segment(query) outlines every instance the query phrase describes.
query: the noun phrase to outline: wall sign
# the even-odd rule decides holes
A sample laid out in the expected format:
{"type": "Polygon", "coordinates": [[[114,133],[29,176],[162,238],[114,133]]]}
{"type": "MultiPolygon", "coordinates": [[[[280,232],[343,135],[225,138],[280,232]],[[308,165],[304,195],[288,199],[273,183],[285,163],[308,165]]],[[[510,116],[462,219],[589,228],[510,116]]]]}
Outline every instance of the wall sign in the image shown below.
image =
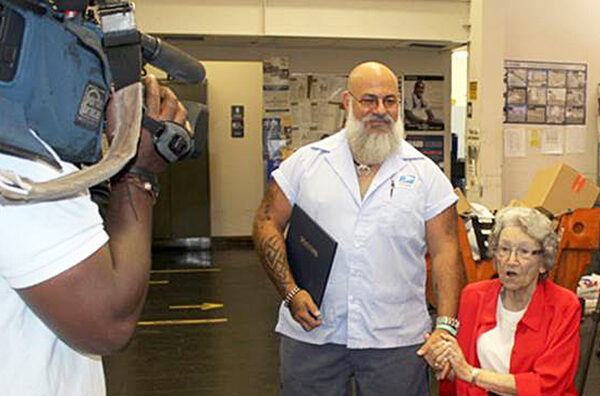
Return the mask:
{"type": "Polygon", "coordinates": [[[231,134],[233,138],[244,138],[244,105],[231,105],[231,134]]]}

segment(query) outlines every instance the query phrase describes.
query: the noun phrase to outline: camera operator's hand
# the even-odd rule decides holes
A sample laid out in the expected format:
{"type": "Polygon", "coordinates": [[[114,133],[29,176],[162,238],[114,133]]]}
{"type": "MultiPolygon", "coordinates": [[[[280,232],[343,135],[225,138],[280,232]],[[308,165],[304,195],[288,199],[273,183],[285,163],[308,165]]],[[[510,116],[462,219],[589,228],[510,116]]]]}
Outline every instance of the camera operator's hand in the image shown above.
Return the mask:
{"type": "MultiPolygon", "coordinates": [[[[145,102],[147,114],[154,119],[160,121],[172,121],[184,125],[191,135],[191,127],[187,119],[187,110],[178,99],[171,89],[159,85],[155,76],[148,74],[145,78],[145,102]]],[[[137,155],[133,165],[146,171],[156,174],[165,170],[168,164],[157,154],[152,141],[152,134],[143,127],[137,155]]]]}

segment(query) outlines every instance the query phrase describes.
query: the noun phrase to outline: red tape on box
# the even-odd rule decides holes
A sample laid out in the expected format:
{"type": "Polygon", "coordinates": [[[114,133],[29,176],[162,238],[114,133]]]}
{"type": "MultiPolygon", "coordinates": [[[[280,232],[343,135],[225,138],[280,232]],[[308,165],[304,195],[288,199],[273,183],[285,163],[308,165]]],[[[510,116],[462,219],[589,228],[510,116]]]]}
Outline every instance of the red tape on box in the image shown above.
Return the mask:
{"type": "Polygon", "coordinates": [[[577,193],[581,191],[584,186],[586,180],[585,179],[583,175],[579,174],[578,173],[575,179],[572,184],[571,189],[575,192],[577,193]]]}

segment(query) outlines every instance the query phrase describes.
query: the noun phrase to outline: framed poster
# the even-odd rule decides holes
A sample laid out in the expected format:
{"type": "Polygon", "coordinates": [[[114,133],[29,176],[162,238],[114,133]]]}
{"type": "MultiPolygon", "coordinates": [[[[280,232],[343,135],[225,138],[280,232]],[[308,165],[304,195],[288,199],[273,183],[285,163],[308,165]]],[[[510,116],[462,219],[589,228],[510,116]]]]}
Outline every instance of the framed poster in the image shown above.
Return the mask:
{"type": "Polygon", "coordinates": [[[414,75],[404,75],[404,122],[405,130],[410,131],[421,131],[428,130],[439,131],[444,130],[444,76],[414,75]]]}

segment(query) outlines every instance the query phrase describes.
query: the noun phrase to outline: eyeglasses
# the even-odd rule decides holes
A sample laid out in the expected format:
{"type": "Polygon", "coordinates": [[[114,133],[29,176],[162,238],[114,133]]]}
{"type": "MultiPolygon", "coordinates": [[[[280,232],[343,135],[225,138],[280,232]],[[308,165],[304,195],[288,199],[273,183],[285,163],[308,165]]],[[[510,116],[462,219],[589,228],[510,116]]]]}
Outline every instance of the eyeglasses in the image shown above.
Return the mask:
{"type": "Polygon", "coordinates": [[[375,95],[368,94],[359,99],[354,96],[352,92],[348,91],[351,97],[355,100],[361,105],[363,109],[368,110],[375,110],[378,106],[380,99],[386,109],[387,110],[391,110],[396,108],[399,103],[399,99],[394,95],[389,95],[382,98],[375,95]]]}
{"type": "Polygon", "coordinates": [[[508,259],[511,255],[514,250],[517,260],[524,260],[526,261],[531,259],[535,256],[543,253],[543,249],[532,250],[519,247],[513,247],[515,248],[509,246],[499,245],[496,250],[496,253],[499,259],[508,259]]]}

